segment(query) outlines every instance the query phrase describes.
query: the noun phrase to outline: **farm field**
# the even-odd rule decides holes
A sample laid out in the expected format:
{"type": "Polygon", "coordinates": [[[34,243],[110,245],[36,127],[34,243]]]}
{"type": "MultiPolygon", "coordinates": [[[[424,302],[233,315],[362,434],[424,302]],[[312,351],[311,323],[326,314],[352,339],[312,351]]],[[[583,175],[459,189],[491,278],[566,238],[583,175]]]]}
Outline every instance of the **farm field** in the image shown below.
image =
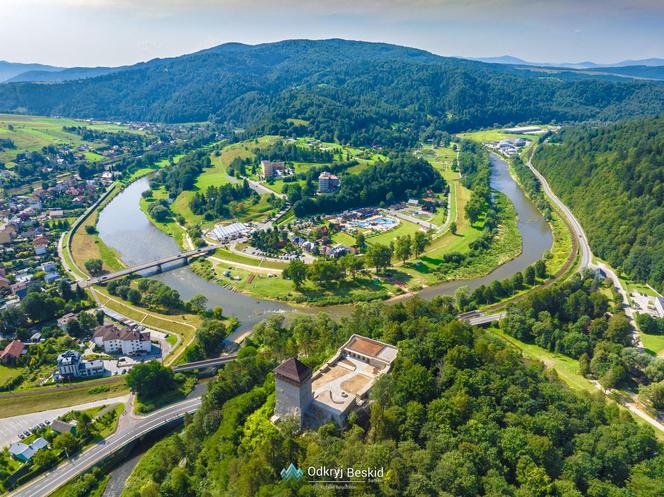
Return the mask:
{"type": "MultiPolygon", "coordinates": [[[[39,151],[44,147],[53,144],[57,145],[66,144],[77,146],[89,143],[92,148],[100,145],[84,141],[80,136],[63,131],[63,127],[83,126],[100,131],[119,131],[132,132],[125,127],[107,123],[98,123],[69,119],[7,114],[0,114],[0,139],[11,139],[16,145],[15,149],[0,149],[0,162],[4,162],[11,166],[13,160],[20,151],[34,152],[39,151]]],[[[103,156],[89,151],[86,155],[91,162],[101,160],[103,156]]]]}

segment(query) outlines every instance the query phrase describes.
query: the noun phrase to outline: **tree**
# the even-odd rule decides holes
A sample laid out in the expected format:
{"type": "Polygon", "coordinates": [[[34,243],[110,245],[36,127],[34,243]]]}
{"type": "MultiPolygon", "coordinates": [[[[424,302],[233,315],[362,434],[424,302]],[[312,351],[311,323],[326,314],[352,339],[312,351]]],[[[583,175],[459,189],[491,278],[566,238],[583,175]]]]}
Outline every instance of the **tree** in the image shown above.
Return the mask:
{"type": "Polygon", "coordinates": [[[73,319],[67,323],[66,328],[67,334],[73,337],[80,338],[84,335],[84,333],[79,321],[77,319],[73,319]]]}
{"type": "Polygon", "coordinates": [[[127,293],[127,300],[133,304],[136,305],[140,304],[142,299],[142,295],[140,291],[134,288],[130,288],[127,293]]]}
{"type": "Polygon", "coordinates": [[[359,232],[356,236],[356,247],[361,250],[367,249],[366,248],[366,238],[363,232],[359,232]]]}
{"type": "Polygon", "coordinates": [[[35,466],[44,469],[48,469],[52,467],[56,464],[58,459],[55,453],[51,450],[46,449],[42,449],[37,452],[32,460],[35,466]]]}
{"type": "Polygon", "coordinates": [[[546,277],[547,273],[547,271],[546,264],[544,260],[541,259],[535,262],[535,269],[536,275],[537,277],[542,279],[546,277]]]}
{"type": "Polygon", "coordinates": [[[79,443],[73,434],[69,433],[62,433],[56,437],[53,441],[52,445],[54,449],[64,451],[69,458],[77,451],[79,447],[79,443]]]}
{"type": "Polygon", "coordinates": [[[652,384],[648,386],[642,386],[639,391],[641,398],[651,403],[653,407],[658,410],[664,409],[664,381],[660,381],[660,382],[652,384]]]}
{"type": "Polygon", "coordinates": [[[453,235],[456,235],[457,231],[457,224],[456,222],[452,222],[449,227],[450,231],[453,235]]]}
{"type": "Polygon", "coordinates": [[[405,235],[397,238],[395,246],[395,254],[397,258],[405,263],[410,257],[412,253],[414,242],[409,235],[405,235]]]}
{"type": "Polygon", "coordinates": [[[344,268],[346,272],[350,273],[353,280],[356,276],[357,272],[361,271],[364,267],[364,259],[353,254],[346,254],[341,258],[340,262],[344,268]]]}
{"type": "Polygon", "coordinates": [[[103,268],[103,264],[102,260],[93,258],[94,259],[89,259],[85,261],[84,265],[86,269],[91,275],[95,276],[101,273],[103,268]]]}
{"type": "Polygon", "coordinates": [[[298,259],[293,259],[288,265],[286,269],[283,272],[283,277],[292,280],[296,288],[300,288],[302,284],[307,277],[307,266],[302,260],[298,259]]]}
{"type": "Polygon", "coordinates": [[[524,277],[525,283],[531,286],[535,284],[536,280],[536,274],[535,270],[533,266],[528,266],[525,271],[525,275],[524,277]]]}
{"type": "Polygon", "coordinates": [[[201,294],[199,294],[192,297],[187,304],[187,305],[191,311],[199,313],[205,312],[208,300],[206,296],[201,294]]]}
{"type": "Polygon", "coordinates": [[[139,364],[132,368],[126,377],[127,385],[140,396],[149,398],[154,397],[173,388],[175,384],[174,375],[172,369],[166,367],[156,361],[150,361],[150,362],[139,364]]]}
{"type": "Polygon", "coordinates": [[[524,281],[523,274],[520,272],[516,272],[512,278],[512,280],[513,286],[515,290],[519,290],[523,288],[524,281]]]}
{"type": "Polygon", "coordinates": [[[368,263],[375,268],[377,272],[381,272],[391,265],[392,250],[391,247],[380,244],[374,244],[369,247],[366,255],[368,263]]]}
{"type": "Polygon", "coordinates": [[[57,303],[42,292],[29,292],[21,303],[21,308],[22,310],[32,322],[39,322],[51,319],[54,317],[57,310],[57,303]]]}
{"type": "Polygon", "coordinates": [[[429,238],[427,234],[421,231],[417,231],[414,235],[413,240],[413,252],[417,258],[425,250],[426,246],[429,242],[429,238]]]}

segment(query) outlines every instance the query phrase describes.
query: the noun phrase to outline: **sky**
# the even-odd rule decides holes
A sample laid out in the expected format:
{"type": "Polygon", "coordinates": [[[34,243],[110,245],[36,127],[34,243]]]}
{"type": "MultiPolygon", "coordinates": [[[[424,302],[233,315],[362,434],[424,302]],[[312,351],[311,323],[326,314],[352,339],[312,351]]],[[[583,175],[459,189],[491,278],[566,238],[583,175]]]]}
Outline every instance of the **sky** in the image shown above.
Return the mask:
{"type": "Polygon", "coordinates": [[[474,57],[510,55],[537,62],[576,62],[589,60],[600,63],[664,56],[664,0],[301,0],[0,0],[0,59],[15,62],[36,62],[61,66],[118,66],[161,57],[176,56],[231,41],[253,44],[296,38],[320,39],[339,38],[393,43],[424,49],[440,55],[474,57]]]}

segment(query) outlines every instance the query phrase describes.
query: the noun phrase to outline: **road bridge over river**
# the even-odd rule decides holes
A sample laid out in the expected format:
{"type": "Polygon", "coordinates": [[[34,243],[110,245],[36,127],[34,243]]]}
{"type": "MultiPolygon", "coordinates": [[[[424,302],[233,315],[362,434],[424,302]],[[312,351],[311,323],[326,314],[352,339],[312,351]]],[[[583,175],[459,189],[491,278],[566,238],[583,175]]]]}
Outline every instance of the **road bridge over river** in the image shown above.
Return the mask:
{"type": "Polygon", "coordinates": [[[80,281],[78,284],[83,288],[110,281],[119,278],[144,271],[151,269],[156,268],[159,273],[167,269],[172,269],[180,266],[167,266],[175,261],[181,261],[183,265],[187,265],[192,259],[215,251],[218,247],[213,245],[156,260],[136,265],[114,272],[80,281]]]}

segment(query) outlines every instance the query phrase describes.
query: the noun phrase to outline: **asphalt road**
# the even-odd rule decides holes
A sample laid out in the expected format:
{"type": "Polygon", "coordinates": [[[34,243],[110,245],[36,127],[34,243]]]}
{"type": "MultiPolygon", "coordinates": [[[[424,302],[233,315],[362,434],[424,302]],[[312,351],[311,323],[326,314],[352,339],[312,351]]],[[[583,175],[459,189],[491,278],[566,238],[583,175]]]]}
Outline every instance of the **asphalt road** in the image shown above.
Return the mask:
{"type": "Polygon", "coordinates": [[[529,157],[527,165],[533,173],[540,181],[546,194],[563,213],[567,218],[580,243],[580,251],[581,257],[580,268],[600,268],[608,278],[611,279],[623,301],[622,307],[634,331],[633,340],[637,347],[643,347],[635,320],[634,312],[630,304],[627,291],[623,286],[622,283],[612,268],[601,262],[593,262],[593,255],[589,245],[583,228],[569,208],[559,199],[550,187],[545,177],[533,166],[529,157]]]}
{"type": "Polygon", "coordinates": [[[133,441],[150,432],[170,422],[196,410],[201,402],[201,398],[192,398],[169,406],[144,417],[139,417],[124,413],[116,433],[56,468],[9,494],[8,497],[46,497],[58,488],[133,441]]]}

